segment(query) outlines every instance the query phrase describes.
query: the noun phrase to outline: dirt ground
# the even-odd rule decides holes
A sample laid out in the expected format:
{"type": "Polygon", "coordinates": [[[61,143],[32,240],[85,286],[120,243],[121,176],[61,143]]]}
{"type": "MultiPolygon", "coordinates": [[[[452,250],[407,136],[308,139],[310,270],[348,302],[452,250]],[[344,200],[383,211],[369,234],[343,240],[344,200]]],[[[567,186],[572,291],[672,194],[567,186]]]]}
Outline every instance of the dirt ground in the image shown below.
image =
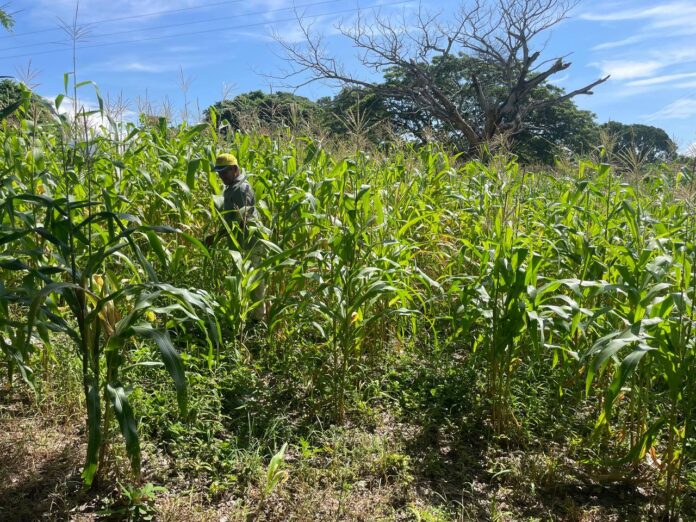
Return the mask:
{"type": "Polygon", "coordinates": [[[79,429],[73,422],[65,419],[33,415],[25,399],[19,399],[6,392],[0,404],[0,493],[0,521],[54,520],[74,518],[79,512],[81,497],[81,486],[80,469],[85,449],[79,429]]]}
{"type": "MultiPolygon", "coordinates": [[[[262,520],[380,520],[405,521],[494,520],[498,521],[539,520],[597,521],[650,520],[656,515],[654,494],[642,483],[598,482],[578,474],[578,463],[566,460],[563,448],[546,448],[545,452],[503,450],[484,441],[400,425],[391,419],[370,432],[353,428],[345,429],[310,456],[302,456],[295,447],[286,454],[287,478],[265,499],[257,483],[211,495],[209,486],[193,485],[194,476],[177,475],[171,462],[147,453],[143,459],[149,463],[139,483],[167,487],[154,497],[149,510],[140,515],[163,521],[210,521],[223,522],[262,520]]],[[[117,511],[123,495],[116,483],[124,481],[125,464],[108,474],[109,483],[86,492],[79,476],[85,453],[84,430],[79,414],[68,416],[50,415],[37,410],[29,401],[4,393],[0,398],[0,521],[69,520],[138,520],[135,515],[117,511]]]]}

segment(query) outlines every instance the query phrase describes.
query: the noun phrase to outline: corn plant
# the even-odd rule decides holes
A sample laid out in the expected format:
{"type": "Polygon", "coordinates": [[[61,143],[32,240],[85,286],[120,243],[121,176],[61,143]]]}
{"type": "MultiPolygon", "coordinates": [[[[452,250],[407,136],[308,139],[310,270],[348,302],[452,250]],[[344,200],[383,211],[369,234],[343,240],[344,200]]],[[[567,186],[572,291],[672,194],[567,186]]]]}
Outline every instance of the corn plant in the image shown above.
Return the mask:
{"type": "Polygon", "coordinates": [[[336,155],[314,140],[280,131],[273,135],[220,134],[214,113],[210,124],[173,126],[162,117],[141,125],[112,122],[97,134],[88,124],[86,111],[40,126],[21,105],[16,108],[17,123],[0,127],[0,363],[9,383],[20,377],[41,393],[52,359],[74,357],[81,367],[89,438],[85,480],[90,483],[105,465],[109,435],[119,425],[133,468],[139,469],[138,427],[129,400],[134,365],[163,366],[171,376],[181,412],[186,413],[187,389],[180,350],[201,358],[212,368],[258,336],[247,336],[245,323],[256,305],[254,289],[264,280],[269,313],[262,361],[301,380],[336,423],[346,422],[354,397],[369,380],[385,375],[384,364],[406,353],[435,363],[447,355],[480,378],[475,396],[494,432],[523,434],[525,396],[516,396],[523,375],[541,388],[557,382],[560,407],[593,413],[583,444],[597,451],[597,460],[635,474],[648,456],[655,462],[669,515],[676,518],[692,453],[695,400],[689,370],[694,366],[694,227],[691,174],[655,168],[649,177],[622,178],[606,162],[610,155],[547,172],[525,169],[506,156],[466,162],[436,147],[385,146],[383,150],[336,155]],[[209,164],[221,150],[235,152],[257,194],[259,260],[232,241],[208,250],[199,240],[224,226],[214,201],[223,188],[209,164]],[[159,354],[159,361],[134,359],[134,348],[145,345],[159,354]],[[296,359],[307,364],[290,368],[296,359]]]}
{"type": "MultiPolygon", "coordinates": [[[[88,448],[83,475],[86,484],[91,485],[104,458],[111,417],[116,417],[134,470],[140,471],[140,452],[135,419],[121,375],[128,361],[127,350],[133,336],[151,340],[157,345],[164,365],[174,381],[181,412],[186,413],[186,381],[181,359],[166,330],[157,325],[157,313],[171,324],[193,321],[201,324],[212,315],[211,301],[205,293],[185,290],[161,283],[142,249],[140,238],[146,238],[150,244],[159,242],[158,234],[179,233],[173,228],[141,225],[137,216],[117,213],[109,209],[109,200],[92,191],[100,176],[95,156],[101,141],[86,134],[88,140],[70,147],[66,143],[65,124],[59,124],[55,139],[64,155],[45,162],[47,173],[57,174],[59,182],[39,196],[24,192],[7,194],[0,205],[3,227],[3,268],[14,273],[3,290],[3,326],[9,327],[12,342],[3,344],[11,362],[9,370],[16,366],[28,382],[33,385],[32,373],[29,367],[30,355],[39,346],[35,332],[41,340],[41,350],[51,350],[56,332],[74,342],[81,365],[87,417],[88,448]],[[24,321],[7,319],[11,306],[26,313],[24,321]],[[119,264],[128,248],[134,261],[119,264]]],[[[198,248],[203,246],[190,238],[198,248]]]]}

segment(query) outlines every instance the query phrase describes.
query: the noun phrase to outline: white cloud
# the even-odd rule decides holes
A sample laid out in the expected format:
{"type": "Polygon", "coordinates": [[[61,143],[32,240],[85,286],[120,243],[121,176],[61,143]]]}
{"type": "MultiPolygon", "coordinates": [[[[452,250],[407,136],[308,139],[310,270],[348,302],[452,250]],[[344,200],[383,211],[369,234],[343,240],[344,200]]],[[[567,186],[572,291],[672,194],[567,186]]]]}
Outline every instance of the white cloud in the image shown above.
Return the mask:
{"type": "Polygon", "coordinates": [[[650,78],[638,80],[631,81],[627,83],[628,86],[637,87],[654,85],[666,83],[684,79],[696,77],[696,73],[680,73],[676,74],[673,74],[658,76],[650,78]]]}
{"type": "Polygon", "coordinates": [[[690,15],[696,15],[696,7],[692,3],[680,2],[673,2],[655,6],[623,10],[611,12],[604,8],[601,12],[585,12],[578,17],[585,20],[603,22],[636,20],[651,19],[656,23],[660,23],[690,15]]]}
{"type": "Polygon", "coordinates": [[[168,46],[163,48],[163,51],[169,53],[189,53],[196,52],[201,50],[201,48],[196,46],[190,45],[174,45],[168,46]]]}
{"type": "MultiPolygon", "coordinates": [[[[196,1],[188,0],[122,0],[118,2],[107,0],[81,0],[77,14],[78,23],[89,23],[113,18],[134,17],[143,17],[152,13],[191,7],[196,5],[196,1]]],[[[51,19],[53,22],[58,17],[68,22],[72,20],[75,15],[76,0],[38,0],[33,11],[35,17],[51,19]]],[[[138,21],[138,18],[132,18],[130,22],[138,21]]]]}
{"type": "MultiPolygon", "coordinates": [[[[75,114],[95,112],[99,110],[99,106],[97,102],[78,98],[77,103],[74,102],[73,98],[65,96],[63,99],[60,106],[56,112],[67,116],[71,121],[75,116],[75,114]]],[[[97,130],[105,123],[102,117],[98,112],[87,116],[87,126],[92,129],[97,130]]],[[[54,107],[58,95],[51,97],[44,97],[44,99],[54,107]]]]}
{"type": "Polygon", "coordinates": [[[610,75],[613,80],[625,80],[649,76],[665,66],[664,62],[654,60],[642,61],[620,60],[606,60],[601,62],[593,64],[601,69],[603,76],[610,75]]]}
{"type": "Polygon", "coordinates": [[[696,60],[696,51],[691,38],[685,38],[681,45],[676,45],[679,37],[693,37],[696,33],[696,2],[681,0],[654,3],[632,0],[634,7],[623,9],[615,5],[597,4],[598,8],[597,12],[585,12],[578,17],[584,20],[611,24],[610,27],[618,29],[629,24],[638,25],[624,38],[602,42],[592,48],[595,53],[623,47],[629,54],[639,52],[644,59],[646,53],[650,57],[663,61],[667,64],[685,63],[696,60]]]}
{"type": "Polygon", "coordinates": [[[674,119],[687,119],[696,116],[696,99],[679,99],[646,117],[647,121],[674,119]]]}
{"type": "Polygon", "coordinates": [[[130,62],[116,63],[110,69],[111,71],[120,72],[133,72],[156,73],[161,73],[161,72],[174,70],[177,68],[174,64],[164,65],[156,65],[144,63],[137,61],[130,62]]]}
{"type": "Polygon", "coordinates": [[[694,26],[696,23],[696,6],[692,6],[682,12],[676,13],[672,16],[668,16],[653,21],[651,25],[656,28],[661,29],[682,29],[682,34],[693,34],[696,30],[694,26]]]}
{"type": "Polygon", "coordinates": [[[592,47],[592,51],[597,51],[616,48],[641,42],[651,37],[651,35],[647,34],[643,34],[639,35],[634,35],[621,40],[606,42],[592,47]]]}
{"type": "Polygon", "coordinates": [[[678,45],[674,44],[670,47],[650,51],[652,56],[658,56],[667,65],[676,64],[688,63],[696,60],[696,48],[694,48],[692,44],[688,45],[678,45]]]}
{"type": "MultiPolygon", "coordinates": [[[[682,70],[696,60],[696,48],[672,44],[672,48],[654,49],[647,51],[643,49],[639,50],[641,56],[638,60],[629,55],[624,59],[609,59],[596,62],[589,64],[600,69],[602,75],[610,75],[613,81],[628,81],[625,85],[629,87],[642,88],[644,93],[652,87],[659,86],[671,81],[696,77],[696,73],[675,71],[678,65],[682,70]]],[[[691,71],[695,70],[690,66],[691,71]]]]}
{"type": "MultiPolygon", "coordinates": [[[[74,114],[76,107],[78,111],[84,110],[88,112],[99,110],[98,102],[78,98],[77,103],[77,108],[72,97],[62,95],[64,96],[58,109],[58,113],[63,114],[74,114]]],[[[55,101],[60,95],[56,95],[52,97],[44,97],[44,99],[54,106],[55,101]]]]}
{"type": "Polygon", "coordinates": [[[151,74],[178,73],[182,68],[186,71],[210,65],[213,60],[212,56],[203,58],[196,56],[195,52],[187,52],[183,50],[178,52],[167,50],[163,52],[154,49],[149,53],[126,53],[114,56],[107,60],[101,59],[95,60],[85,65],[82,69],[83,74],[104,73],[132,73],[151,74]]]}
{"type": "MultiPolygon", "coordinates": [[[[339,26],[349,31],[358,20],[353,6],[347,8],[333,9],[333,13],[315,14],[309,10],[306,14],[301,11],[297,13],[303,24],[309,31],[310,35],[325,38],[335,36],[340,34],[339,26]]],[[[257,39],[268,40],[273,40],[275,35],[285,42],[291,44],[302,43],[306,41],[305,35],[295,17],[295,13],[284,12],[283,21],[277,21],[266,26],[266,34],[256,34],[257,39]]],[[[414,6],[408,2],[401,3],[397,6],[383,6],[378,2],[369,7],[363,7],[360,11],[361,23],[370,26],[377,17],[386,18],[402,11],[406,12],[414,6]]]]}

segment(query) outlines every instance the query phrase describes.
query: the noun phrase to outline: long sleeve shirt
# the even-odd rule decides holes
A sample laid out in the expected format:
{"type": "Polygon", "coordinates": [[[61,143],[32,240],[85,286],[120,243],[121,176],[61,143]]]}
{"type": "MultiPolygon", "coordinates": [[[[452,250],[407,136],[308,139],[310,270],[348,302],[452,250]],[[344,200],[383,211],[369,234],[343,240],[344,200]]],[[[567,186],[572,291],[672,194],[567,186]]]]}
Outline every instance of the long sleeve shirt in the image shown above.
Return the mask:
{"type": "Polygon", "coordinates": [[[237,224],[242,233],[236,236],[242,248],[249,248],[253,243],[251,235],[248,227],[249,221],[255,219],[255,194],[244,174],[239,174],[232,184],[227,185],[223,193],[223,215],[230,226],[234,227],[233,223],[237,224]]]}

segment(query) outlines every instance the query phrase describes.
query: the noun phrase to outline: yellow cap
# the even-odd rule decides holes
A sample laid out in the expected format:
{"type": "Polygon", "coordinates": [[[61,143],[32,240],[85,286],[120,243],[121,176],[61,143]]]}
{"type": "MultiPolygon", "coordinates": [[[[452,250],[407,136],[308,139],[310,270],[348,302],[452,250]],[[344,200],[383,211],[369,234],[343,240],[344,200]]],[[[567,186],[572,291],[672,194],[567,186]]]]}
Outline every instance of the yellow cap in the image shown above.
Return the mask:
{"type": "Polygon", "coordinates": [[[224,169],[230,166],[239,166],[236,157],[232,154],[227,153],[217,156],[215,163],[214,170],[219,171],[224,169]]]}

